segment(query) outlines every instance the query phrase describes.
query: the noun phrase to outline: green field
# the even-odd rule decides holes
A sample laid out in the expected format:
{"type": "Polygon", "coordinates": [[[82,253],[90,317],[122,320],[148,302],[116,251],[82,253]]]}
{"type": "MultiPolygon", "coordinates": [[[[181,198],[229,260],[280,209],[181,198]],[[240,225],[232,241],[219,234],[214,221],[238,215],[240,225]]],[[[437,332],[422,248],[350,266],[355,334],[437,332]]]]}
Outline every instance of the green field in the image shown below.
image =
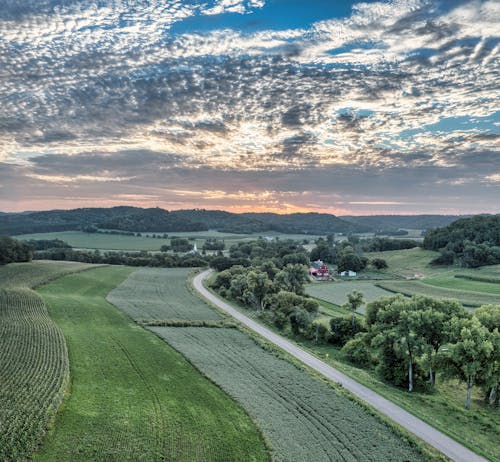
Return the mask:
{"type": "MultiPolygon", "coordinates": [[[[343,281],[341,282],[334,282],[314,283],[306,286],[306,292],[307,294],[324,301],[341,306],[347,302],[347,294],[355,290],[364,294],[365,302],[371,302],[381,297],[393,295],[394,294],[379,287],[372,282],[366,281],[343,281]]],[[[358,312],[365,314],[365,308],[364,305],[358,309],[358,312]]]]}
{"type": "Polygon", "coordinates": [[[122,310],[136,321],[163,320],[179,319],[186,320],[217,320],[222,319],[221,315],[206,304],[188,290],[187,283],[188,276],[193,270],[188,268],[143,268],[134,272],[116,288],[109,293],[107,300],[122,310]]]}
{"type": "MultiPolygon", "coordinates": [[[[486,282],[485,281],[456,277],[456,274],[444,274],[423,280],[424,283],[438,287],[455,290],[466,291],[479,292],[498,296],[498,303],[500,303],[500,283],[486,282]]],[[[478,274],[477,279],[482,278],[478,274]]],[[[468,276],[473,278],[476,276],[468,276]]]]}
{"type": "MultiPolygon", "coordinates": [[[[408,296],[417,295],[423,295],[438,298],[450,298],[459,300],[465,307],[477,307],[488,304],[500,304],[500,296],[492,294],[445,288],[428,284],[420,281],[408,280],[410,281],[381,281],[377,282],[378,286],[384,289],[392,292],[401,293],[408,296]]],[[[464,285],[468,282],[464,280],[464,285]]]]}
{"type": "MultiPolygon", "coordinates": [[[[164,234],[162,233],[140,233],[143,235],[138,237],[134,236],[118,235],[99,233],[87,233],[79,231],[65,231],[61,232],[56,232],[29,234],[20,235],[15,237],[22,240],[41,239],[60,239],[77,249],[121,250],[124,251],[159,251],[162,245],[170,245],[170,239],[156,238],[151,237],[152,234],[164,234]]],[[[226,248],[228,248],[233,244],[238,242],[254,240],[261,236],[277,237],[281,239],[293,239],[300,240],[307,239],[311,242],[319,236],[295,234],[285,234],[273,232],[264,233],[244,234],[221,233],[216,231],[207,231],[203,232],[174,232],[168,233],[169,237],[175,236],[189,238],[193,238],[200,250],[206,239],[211,238],[216,238],[226,241],[226,248]]]]}
{"type": "Polygon", "coordinates": [[[236,329],[211,329],[195,327],[182,328],[170,327],[152,327],[151,329],[184,355],[198,368],[242,404],[254,418],[262,429],[273,449],[274,460],[291,462],[318,461],[419,461],[423,458],[388,427],[364,408],[338,393],[326,382],[313,377],[287,361],[265,350],[247,335],[236,329]]]}
{"type": "Polygon", "coordinates": [[[41,261],[35,261],[28,263],[12,263],[5,266],[0,266],[0,288],[16,288],[20,287],[27,288],[35,288],[43,284],[47,283],[64,275],[96,267],[98,265],[93,265],[85,263],[71,262],[41,261]]]}
{"type": "Polygon", "coordinates": [[[47,240],[59,239],[78,249],[120,250],[127,251],[138,251],[142,250],[149,251],[159,251],[162,245],[169,244],[169,239],[154,238],[142,236],[142,237],[93,233],[87,233],[79,231],[65,231],[63,232],[55,232],[31,234],[16,236],[16,238],[23,240],[40,239],[47,240]]]}
{"type": "Polygon", "coordinates": [[[30,288],[53,279],[59,276],[92,267],[76,263],[38,262],[14,264],[0,266],[0,446],[0,461],[26,460],[39,444],[59,407],[68,381],[69,370],[67,349],[62,332],[50,318],[42,298],[30,288]]]}
{"type": "Polygon", "coordinates": [[[387,261],[388,268],[379,272],[396,277],[418,277],[431,276],[445,271],[449,271],[449,267],[433,266],[429,264],[431,260],[438,256],[438,252],[431,251],[420,248],[413,248],[413,249],[366,253],[365,256],[371,260],[375,258],[381,258],[387,261]]]}
{"type": "Polygon", "coordinates": [[[259,432],[250,418],[240,406],[189,364],[182,356],[153,334],[140,327],[105,300],[106,294],[126,278],[133,270],[125,267],[105,267],[62,278],[39,290],[49,307],[50,315],[62,330],[68,344],[71,379],[71,391],[64,403],[55,425],[34,460],[39,461],[194,461],[263,461],[269,459],[267,449],[259,432]]]}

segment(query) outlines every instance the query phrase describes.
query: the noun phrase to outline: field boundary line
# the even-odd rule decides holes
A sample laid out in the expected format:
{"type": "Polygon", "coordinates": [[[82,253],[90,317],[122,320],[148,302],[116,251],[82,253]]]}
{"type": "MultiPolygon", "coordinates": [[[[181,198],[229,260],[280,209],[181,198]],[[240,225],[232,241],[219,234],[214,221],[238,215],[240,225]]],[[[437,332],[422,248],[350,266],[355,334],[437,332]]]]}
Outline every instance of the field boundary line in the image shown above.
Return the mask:
{"type": "Polygon", "coordinates": [[[251,319],[206,289],[203,285],[203,280],[211,274],[214,270],[207,270],[193,277],[193,286],[203,297],[236,319],[244,325],[319,373],[326,378],[340,385],[363,401],[391,419],[398,424],[441,452],[454,461],[459,462],[486,462],[487,460],[415,416],[353,379],[347,376],[291,342],[251,319]]]}

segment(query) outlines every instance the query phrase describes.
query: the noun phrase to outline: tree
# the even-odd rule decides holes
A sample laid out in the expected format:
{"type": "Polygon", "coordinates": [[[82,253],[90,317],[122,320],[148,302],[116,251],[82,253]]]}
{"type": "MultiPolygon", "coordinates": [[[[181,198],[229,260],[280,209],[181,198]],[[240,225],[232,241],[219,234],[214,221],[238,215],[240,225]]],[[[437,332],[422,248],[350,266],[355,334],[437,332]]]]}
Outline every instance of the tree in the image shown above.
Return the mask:
{"type": "MultiPolygon", "coordinates": [[[[414,299],[399,298],[389,298],[385,300],[386,304],[377,310],[376,321],[373,327],[376,334],[372,342],[373,346],[385,351],[392,346],[394,353],[405,360],[407,367],[408,391],[412,392],[414,388],[414,376],[416,360],[423,343],[422,339],[417,335],[419,318],[414,299]]],[[[382,362],[387,356],[381,356],[382,362]]]]}
{"type": "Polygon", "coordinates": [[[500,403],[500,392],[499,388],[500,378],[500,336],[499,332],[500,324],[500,305],[485,305],[476,310],[474,314],[483,326],[487,328],[491,334],[494,348],[493,354],[490,363],[491,368],[489,376],[485,382],[489,402],[492,404],[496,401],[495,396],[497,396],[497,399],[500,403]]]}
{"type": "Polygon", "coordinates": [[[375,258],[371,260],[371,265],[377,269],[379,270],[382,269],[388,268],[388,265],[385,259],[379,258],[375,258]]]}
{"type": "Polygon", "coordinates": [[[274,285],[268,277],[267,273],[257,270],[250,270],[247,274],[247,287],[252,293],[255,298],[257,303],[262,311],[264,309],[264,302],[266,295],[274,290],[274,285]]]}
{"type": "Polygon", "coordinates": [[[362,292],[356,291],[351,291],[347,296],[348,302],[343,306],[348,309],[352,312],[352,326],[354,330],[356,315],[355,317],[356,311],[364,302],[364,296],[362,292]]]}
{"type": "Polygon", "coordinates": [[[352,251],[343,251],[340,255],[338,262],[338,271],[346,271],[350,270],[355,271],[359,271],[363,269],[366,265],[364,265],[360,257],[352,251]]]}
{"type": "Polygon", "coordinates": [[[274,282],[279,289],[300,294],[304,294],[304,285],[307,280],[307,270],[305,266],[300,264],[289,264],[276,274],[274,282]]]}
{"type": "Polygon", "coordinates": [[[487,328],[483,326],[477,318],[474,316],[467,318],[453,318],[450,324],[450,337],[452,340],[444,356],[444,371],[447,377],[454,377],[466,382],[467,388],[467,394],[465,408],[470,410],[471,395],[474,385],[479,381],[484,380],[491,370],[489,363],[494,350],[493,338],[487,328]]]}
{"type": "Polygon", "coordinates": [[[447,326],[453,317],[465,317],[467,314],[458,301],[417,296],[412,298],[415,305],[415,309],[418,314],[414,324],[415,333],[422,341],[422,350],[423,354],[421,360],[429,371],[429,382],[433,387],[435,384],[435,379],[436,363],[440,348],[444,344],[448,341],[447,326]]]}

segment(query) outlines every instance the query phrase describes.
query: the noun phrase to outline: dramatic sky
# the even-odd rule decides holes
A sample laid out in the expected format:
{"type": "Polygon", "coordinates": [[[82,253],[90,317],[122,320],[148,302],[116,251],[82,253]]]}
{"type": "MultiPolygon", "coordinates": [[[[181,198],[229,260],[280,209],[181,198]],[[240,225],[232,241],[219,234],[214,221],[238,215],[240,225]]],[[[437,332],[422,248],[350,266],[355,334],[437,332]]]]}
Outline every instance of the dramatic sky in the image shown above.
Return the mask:
{"type": "Polygon", "coordinates": [[[174,209],[194,207],[238,211],[323,211],[339,214],[500,212],[500,1],[460,0],[404,0],[357,2],[333,0],[0,0],[0,210],[12,211],[126,204],[174,209]]]}

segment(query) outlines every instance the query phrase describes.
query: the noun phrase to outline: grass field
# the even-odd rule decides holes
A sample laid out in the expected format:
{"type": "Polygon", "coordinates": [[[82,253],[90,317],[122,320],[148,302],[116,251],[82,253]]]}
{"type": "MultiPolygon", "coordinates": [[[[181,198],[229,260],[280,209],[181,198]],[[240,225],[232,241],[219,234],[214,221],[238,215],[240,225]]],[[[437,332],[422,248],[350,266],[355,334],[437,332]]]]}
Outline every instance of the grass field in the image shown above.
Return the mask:
{"type": "Polygon", "coordinates": [[[371,260],[375,258],[381,258],[387,261],[388,268],[379,272],[398,277],[416,277],[431,276],[445,271],[449,271],[449,267],[432,266],[428,263],[433,259],[440,254],[438,252],[430,251],[419,248],[412,249],[367,253],[364,255],[371,260]]]}
{"type": "Polygon", "coordinates": [[[107,267],[64,277],[39,290],[49,307],[50,314],[63,331],[68,345],[71,376],[71,390],[57,418],[55,428],[48,436],[34,460],[39,461],[228,461],[263,461],[269,458],[263,439],[251,419],[239,405],[189,364],[182,356],[153,334],[140,327],[105,300],[106,294],[134,270],[124,267],[107,267]]]}
{"type": "MultiPolygon", "coordinates": [[[[15,237],[22,240],[41,239],[60,239],[77,249],[121,250],[126,251],[159,251],[162,245],[170,245],[170,239],[156,238],[151,237],[152,234],[164,234],[162,233],[143,233],[140,237],[133,236],[115,235],[100,233],[86,233],[79,231],[65,231],[61,232],[52,232],[46,233],[26,234],[15,237]]],[[[216,231],[207,231],[203,232],[175,232],[167,233],[170,237],[175,236],[189,238],[194,238],[199,250],[207,238],[217,238],[225,241],[227,249],[234,243],[256,239],[260,236],[267,236],[278,237],[281,239],[292,239],[301,240],[306,239],[312,242],[320,236],[274,233],[276,232],[247,234],[242,234],[220,233],[216,231]]]]}
{"type": "Polygon", "coordinates": [[[188,268],[143,268],[134,272],[116,288],[109,293],[107,300],[122,310],[136,321],[143,320],[165,320],[169,319],[196,320],[217,320],[222,319],[221,315],[206,304],[188,290],[187,283],[188,276],[192,269],[188,268]]]}
{"type": "MultiPolygon", "coordinates": [[[[438,287],[455,290],[466,291],[479,292],[498,296],[498,303],[500,303],[500,279],[499,283],[487,282],[478,280],[456,277],[456,274],[444,274],[423,280],[424,283],[438,287]]],[[[482,276],[472,276],[466,275],[472,278],[476,277],[479,278],[482,276]]]]}
{"type": "Polygon", "coordinates": [[[331,386],[301,370],[289,362],[265,350],[247,335],[236,329],[222,329],[159,327],[150,328],[184,355],[197,367],[241,403],[260,425],[274,450],[274,460],[291,462],[316,461],[415,461],[422,460],[421,456],[388,427],[362,407],[336,392],[331,386]]]}
{"type": "Polygon", "coordinates": [[[69,370],[67,349],[62,332],[50,318],[43,300],[31,287],[37,286],[64,274],[88,268],[92,266],[75,263],[38,262],[34,263],[19,263],[0,266],[0,461],[27,460],[40,442],[52,420],[61,402],[68,379],[69,370]]]}
{"type": "Polygon", "coordinates": [[[16,288],[20,287],[27,288],[34,288],[58,278],[64,275],[96,267],[98,265],[92,265],[84,263],[72,262],[40,261],[34,261],[29,263],[14,263],[4,266],[0,266],[0,288],[16,288]]]}
{"type": "Polygon", "coordinates": [[[487,304],[500,304],[500,296],[491,294],[478,292],[471,292],[464,290],[459,290],[435,286],[419,281],[413,281],[378,281],[377,285],[386,290],[410,296],[415,295],[423,295],[438,298],[450,298],[459,300],[465,307],[478,307],[487,304]]]}
{"type": "MultiPolygon", "coordinates": [[[[321,300],[340,306],[347,302],[347,294],[355,290],[364,294],[365,302],[371,302],[381,297],[393,295],[394,294],[379,287],[372,282],[366,281],[344,281],[342,282],[336,282],[314,283],[306,286],[306,293],[321,300]]],[[[365,313],[365,306],[363,305],[357,311],[363,314],[365,313]]]]}

